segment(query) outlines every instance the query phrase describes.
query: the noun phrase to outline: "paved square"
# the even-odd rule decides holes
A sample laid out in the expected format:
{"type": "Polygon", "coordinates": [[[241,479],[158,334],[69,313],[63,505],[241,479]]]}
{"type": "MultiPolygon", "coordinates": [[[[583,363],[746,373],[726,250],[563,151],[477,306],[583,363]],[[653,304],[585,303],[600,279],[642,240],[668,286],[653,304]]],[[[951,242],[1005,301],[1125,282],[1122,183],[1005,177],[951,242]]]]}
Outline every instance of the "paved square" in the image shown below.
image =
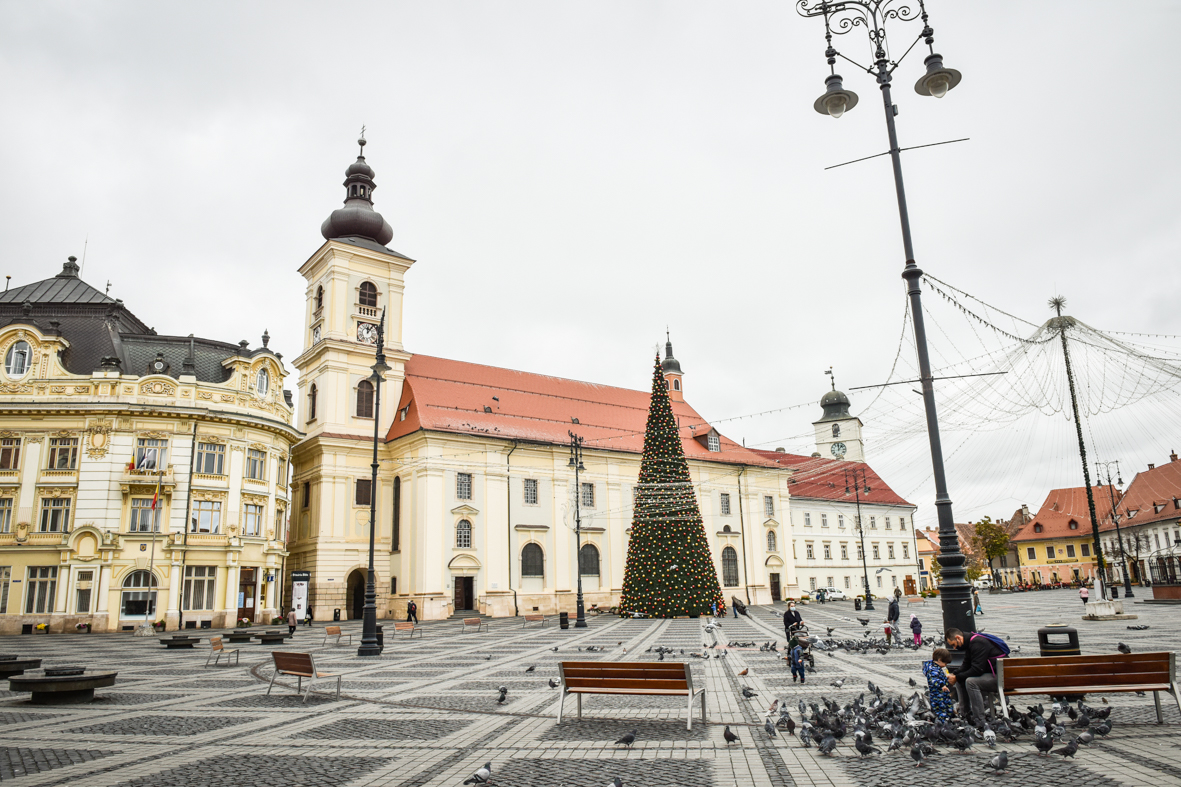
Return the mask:
{"type": "MultiPolygon", "coordinates": [[[[344,674],[342,698],[336,701],[325,681],[306,704],[285,678],[266,696],[271,667],[268,648],[245,644],[240,665],[204,668],[207,640],[194,651],[165,651],[156,641],[121,634],[6,637],[0,651],[42,658],[47,666],[70,663],[120,671],[116,686],[98,691],[95,703],[41,708],[21,694],[0,692],[0,781],[33,786],[108,787],[364,785],[399,787],[458,785],[485,761],[493,761],[493,785],[605,787],[617,776],[627,785],[685,785],[689,787],[891,785],[917,780],[934,785],[1003,782],[1104,786],[1181,785],[1181,716],[1172,697],[1163,696],[1166,724],[1157,726],[1151,696],[1108,695],[1113,730],[1071,760],[1038,757],[1027,736],[999,747],[1010,752],[1009,773],[997,776],[984,768],[991,751],[980,743],[967,755],[945,748],[918,769],[904,752],[860,759],[846,736],[833,758],[822,757],[793,738],[767,736],[762,724],[772,700],[849,703],[872,681],[891,694],[910,694],[928,649],[863,655],[816,653],[816,668],[804,686],[792,683],[784,660],[758,647],[773,640],[783,643],[780,608],[750,607],[750,617],[724,619],[710,658],[694,657],[715,640],[703,620],[637,621],[592,616],[588,630],[524,627],[516,620],[493,620],[487,633],[461,635],[457,621],[428,622],[422,638],[389,640],[382,658],[357,658],[353,647],[321,646],[322,631],[302,628],[283,650],[313,652],[322,670],[344,674]],[[678,698],[594,696],[583,699],[583,720],[575,719],[575,700],[566,700],[567,721],[555,723],[557,691],[547,686],[560,660],[648,661],[657,646],[674,649],[664,660],[690,663],[694,682],[707,691],[708,723],[685,730],[685,702],[678,698]],[[639,732],[631,749],[612,742],[632,728],[639,732]],[[725,724],[740,738],[728,746],[721,734],[725,724]],[[508,687],[506,703],[497,704],[497,687],[508,687]],[[748,701],[740,695],[744,686],[758,694],[748,701]]],[[[1119,641],[1140,652],[1181,648],[1177,607],[1134,606],[1147,630],[1131,631],[1124,622],[1082,622],[1082,606],[1072,591],[988,595],[979,625],[1036,656],[1036,628],[1062,621],[1078,628],[1084,653],[1114,652],[1119,641]]],[[[858,638],[862,631],[851,604],[840,602],[801,609],[814,633],[834,626],[834,637],[858,638]]],[[[940,629],[940,609],[935,602],[903,608],[920,616],[929,635],[940,629]]]]}

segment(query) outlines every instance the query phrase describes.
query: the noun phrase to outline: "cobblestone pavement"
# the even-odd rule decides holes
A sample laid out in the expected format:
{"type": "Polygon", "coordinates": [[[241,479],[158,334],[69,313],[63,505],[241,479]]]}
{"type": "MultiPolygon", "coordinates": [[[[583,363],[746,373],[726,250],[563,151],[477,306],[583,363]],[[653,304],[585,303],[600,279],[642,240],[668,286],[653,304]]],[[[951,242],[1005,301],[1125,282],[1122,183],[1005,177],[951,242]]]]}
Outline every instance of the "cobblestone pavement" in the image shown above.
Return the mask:
{"type": "MultiPolygon", "coordinates": [[[[0,691],[0,780],[30,787],[101,787],[382,785],[412,787],[459,784],[486,761],[493,761],[493,785],[605,787],[617,776],[627,785],[830,787],[898,784],[917,779],[933,785],[989,783],[1009,779],[1040,784],[1086,784],[1098,787],[1181,785],[1181,715],[1171,697],[1163,697],[1166,724],[1157,726],[1151,696],[1109,695],[1113,731],[1071,760],[1040,758],[1026,739],[1000,747],[1010,752],[1009,773],[997,776],[984,768],[991,751],[980,745],[967,755],[944,750],[918,770],[904,753],[862,759],[846,744],[830,759],[761,728],[772,699],[848,702],[872,680],[888,692],[909,694],[927,652],[816,655],[816,669],[803,687],[792,683],[784,661],[756,647],[714,648],[726,657],[703,660],[687,656],[715,640],[704,620],[634,621],[594,616],[587,630],[523,627],[519,620],[493,620],[489,632],[461,634],[458,621],[428,622],[421,639],[390,639],[381,658],[357,658],[353,647],[322,646],[322,630],[301,628],[283,650],[313,652],[320,670],[344,675],[339,701],[326,685],[305,704],[285,678],[266,696],[271,667],[268,647],[243,645],[240,665],[205,668],[207,639],[193,651],[166,651],[154,640],[111,634],[2,637],[0,652],[43,658],[46,665],[83,663],[92,669],[118,669],[118,682],[87,705],[32,706],[25,695],[0,691]],[[568,700],[566,722],[555,723],[557,691],[547,685],[561,660],[651,660],[655,645],[675,650],[666,660],[689,662],[695,684],[707,688],[708,722],[685,729],[685,702],[677,698],[593,696],[584,699],[581,721],[568,700]],[[611,743],[632,728],[639,732],[631,748],[611,743]],[[728,746],[721,735],[728,724],[740,740],[728,746]],[[506,703],[496,703],[496,688],[508,687],[506,703]],[[749,701],[740,696],[745,685],[759,694],[749,701]],[[839,691],[829,685],[840,677],[848,681],[839,691]]],[[[1084,652],[1113,652],[1121,640],[1137,651],[1179,649],[1178,607],[1131,606],[1149,630],[1129,631],[1125,622],[1083,622],[1081,604],[1070,590],[986,597],[981,627],[1036,656],[1036,628],[1049,622],[1066,622],[1078,628],[1084,652]]],[[[779,607],[750,607],[750,617],[723,620],[718,643],[783,641],[779,607]]],[[[851,603],[804,606],[802,612],[815,633],[834,626],[836,637],[857,638],[862,631],[851,603]]],[[[902,608],[919,616],[929,634],[940,629],[940,607],[934,602],[902,608]]]]}

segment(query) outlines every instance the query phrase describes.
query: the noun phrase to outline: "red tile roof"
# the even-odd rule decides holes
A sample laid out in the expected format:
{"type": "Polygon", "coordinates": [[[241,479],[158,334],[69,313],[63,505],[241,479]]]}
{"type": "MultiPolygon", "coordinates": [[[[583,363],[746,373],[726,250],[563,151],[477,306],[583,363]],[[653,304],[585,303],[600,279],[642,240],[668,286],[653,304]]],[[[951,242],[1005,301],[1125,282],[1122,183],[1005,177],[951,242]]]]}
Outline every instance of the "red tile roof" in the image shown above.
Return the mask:
{"type": "Polygon", "coordinates": [[[767,460],[794,470],[789,489],[792,497],[833,500],[848,502],[855,499],[851,487],[846,491],[846,470],[864,471],[866,483],[870,489],[869,493],[861,492],[862,503],[885,505],[912,506],[895,493],[868,464],[860,462],[810,457],[775,451],[755,450],[754,453],[767,460]]]}
{"type": "MultiPolygon", "coordinates": [[[[1175,501],[1181,500],[1181,461],[1173,461],[1138,473],[1129,486],[1122,500],[1117,493],[1117,506],[1121,526],[1125,526],[1174,519],[1181,516],[1181,511],[1175,501]],[[1162,509],[1156,512],[1158,506],[1162,509]]],[[[1114,530],[1114,525],[1109,518],[1101,530],[1114,530]]]]}
{"type": "MultiPolygon", "coordinates": [[[[585,438],[586,448],[641,453],[651,395],[649,391],[638,391],[422,355],[413,355],[405,365],[405,382],[398,410],[409,407],[405,421],[397,415],[386,437],[389,442],[421,430],[466,434],[549,444],[569,444],[569,430],[585,438]]],[[[708,433],[710,426],[688,403],[672,401],[672,409],[680,426],[684,452],[688,458],[722,463],[774,467],[773,463],[719,434],[721,452],[711,452],[698,437],[708,433]]]]}
{"type": "MultiPolygon", "coordinates": [[[[1022,541],[1061,538],[1088,538],[1092,532],[1085,486],[1052,490],[1033,519],[1022,527],[1011,540],[1022,541]]],[[[1092,488],[1097,518],[1101,522],[1110,518],[1111,510],[1111,496],[1107,486],[1096,486],[1092,488]]]]}

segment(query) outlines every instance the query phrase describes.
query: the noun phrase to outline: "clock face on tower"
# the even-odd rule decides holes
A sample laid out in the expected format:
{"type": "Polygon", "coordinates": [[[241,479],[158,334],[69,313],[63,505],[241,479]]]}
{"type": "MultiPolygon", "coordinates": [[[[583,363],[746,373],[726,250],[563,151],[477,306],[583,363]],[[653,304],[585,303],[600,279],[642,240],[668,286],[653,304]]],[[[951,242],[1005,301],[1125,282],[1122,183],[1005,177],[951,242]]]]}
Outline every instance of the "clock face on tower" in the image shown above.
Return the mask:
{"type": "Polygon", "coordinates": [[[377,326],[370,323],[358,323],[357,332],[358,341],[368,344],[376,345],[377,339],[377,326]]]}
{"type": "Polygon", "coordinates": [[[831,452],[833,456],[839,459],[845,455],[847,449],[845,444],[842,442],[836,442],[831,445],[831,452]]]}

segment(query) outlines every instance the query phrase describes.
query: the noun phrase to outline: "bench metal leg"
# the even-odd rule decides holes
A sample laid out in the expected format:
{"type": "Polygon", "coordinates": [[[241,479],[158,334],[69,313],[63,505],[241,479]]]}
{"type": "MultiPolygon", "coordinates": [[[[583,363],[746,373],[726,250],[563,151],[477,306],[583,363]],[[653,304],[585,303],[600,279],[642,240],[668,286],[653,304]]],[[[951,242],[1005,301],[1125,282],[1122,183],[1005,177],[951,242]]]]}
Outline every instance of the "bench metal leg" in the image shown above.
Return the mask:
{"type": "Polygon", "coordinates": [[[998,691],[1002,712],[1002,714],[1006,721],[1008,721],[1008,708],[1003,690],[998,691]]]}
{"type": "Polygon", "coordinates": [[[1163,713],[1160,699],[1158,691],[1154,691],[1153,695],[1158,724],[1163,724],[1163,713]]]}
{"type": "Polygon", "coordinates": [[[564,702],[566,694],[564,686],[560,695],[558,706],[557,717],[557,723],[561,724],[563,718],[564,702]]]}
{"type": "Polygon", "coordinates": [[[706,692],[703,688],[700,693],[701,697],[701,710],[702,716],[701,720],[703,724],[706,722],[707,716],[707,697],[706,692]]]}
{"type": "Polygon", "coordinates": [[[692,731],[692,719],[693,707],[695,698],[691,691],[688,698],[687,711],[687,730],[692,731]]]}
{"type": "Polygon", "coordinates": [[[273,674],[269,685],[268,686],[268,690],[266,694],[269,696],[273,687],[275,680],[279,674],[277,668],[273,674]]]}
{"type": "Polygon", "coordinates": [[[339,700],[341,691],[341,684],[342,676],[338,675],[337,678],[336,699],[339,700]]]}
{"type": "Polygon", "coordinates": [[[1170,692],[1172,695],[1178,706],[1178,710],[1181,711],[1181,693],[1179,693],[1176,684],[1171,684],[1171,688],[1170,692]]]}
{"type": "Polygon", "coordinates": [[[582,717],[581,714],[581,700],[582,694],[580,693],[576,695],[577,717],[580,721],[582,717]]]}

